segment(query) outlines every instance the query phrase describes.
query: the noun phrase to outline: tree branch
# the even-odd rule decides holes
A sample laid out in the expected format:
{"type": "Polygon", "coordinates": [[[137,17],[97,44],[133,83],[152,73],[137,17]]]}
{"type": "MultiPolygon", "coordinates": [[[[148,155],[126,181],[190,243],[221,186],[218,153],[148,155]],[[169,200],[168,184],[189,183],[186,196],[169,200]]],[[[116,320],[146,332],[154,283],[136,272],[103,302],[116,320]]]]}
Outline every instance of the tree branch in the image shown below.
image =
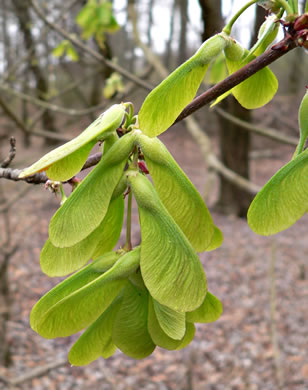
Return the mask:
{"type": "Polygon", "coordinates": [[[3,161],[0,165],[1,168],[7,168],[13,160],[15,158],[16,152],[16,139],[12,136],[10,139],[10,150],[8,155],[3,161]]]}
{"type": "Polygon", "coordinates": [[[227,112],[218,106],[215,106],[214,109],[218,114],[226,119],[231,122],[249,131],[251,131],[257,134],[288,145],[297,146],[298,144],[298,138],[289,136],[282,134],[278,131],[276,129],[268,128],[256,125],[240,119],[233,115],[227,112]]]}
{"type": "Polygon", "coordinates": [[[44,12],[40,8],[35,0],[30,0],[30,3],[37,14],[49,27],[71,42],[77,47],[88,54],[94,58],[98,61],[103,63],[112,69],[141,87],[147,90],[151,90],[152,86],[148,83],[134,75],[115,63],[107,59],[103,56],[90,48],[81,41],[74,36],[69,33],[56,24],[48,20],[45,16],[44,12]]]}
{"type": "Polygon", "coordinates": [[[225,79],[203,93],[196,98],[189,104],[185,108],[175,121],[174,124],[180,121],[214,100],[223,94],[247,79],[251,76],[280,58],[296,47],[296,41],[291,37],[287,37],[274,46],[280,49],[273,49],[273,47],[269,49],[264,53],[225,79]]]}

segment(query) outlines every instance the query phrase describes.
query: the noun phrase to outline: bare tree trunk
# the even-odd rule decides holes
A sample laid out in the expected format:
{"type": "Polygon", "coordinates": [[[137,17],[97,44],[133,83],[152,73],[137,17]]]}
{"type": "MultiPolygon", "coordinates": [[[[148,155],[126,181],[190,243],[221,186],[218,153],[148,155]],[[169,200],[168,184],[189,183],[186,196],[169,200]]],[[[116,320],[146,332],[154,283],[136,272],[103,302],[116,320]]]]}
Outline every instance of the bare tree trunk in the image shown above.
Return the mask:
{"type": "Polygon", "coordinates": [[[9,23],[8,16],[9,14],[7,8],[7,0],[1,0],[2,16],[1,26],[3,39],[4,50],[5,56],[4,61],[5,59],[5,64],[4,73],[9,69],[10,69],[12,65],[11,46],[10,38],[8,32],[8,21],[9,23]]]}
{"type": "MultiPolygon", "coordinates": [[[[221,117],[218,118],[219,124],[220,146],[221,158],[225,166],[249,180],[249,161],[250,139],[250,133],[240,128],[221,117]]],[[[245,217],[253,196],[244,190],[239,190],[237,186],[227,181],[224,177],[220,176],[220,189],[219,196],[216,206],[219,211],[228,214],[233,214],[241,217],[245,217]]],[[[221,7],[221,0],[198,0],[202,11],[203,28],[202,39],[205,40],[214,34],[220,31],[223,26],[222,12],[221,7]]],[[[251,116],[250,111],[244,109],[231,95],[221,103],[224,109],[233,115],[248,122],[251,120],[251,116]]],[[[257,10],[256,26],[259,26],[261,18],[257,10]]],[[[262,20],[264,20],[264,13],[262,20]]]]}
{"type": "Polygon", "coordinates": [[[178,53],[179,53],[178,58],[178,65],[182,64],[187,58],[187,33],[188,11],[188,0],[179,0],[178,5],[180,12],[180,25],[181,23],[180,35],[178,53]]]}
{"type": "MultiPolygon", "coordinates": [[[[40,67],[39,62],[38,56],[36,50],[36,45],[33,39],[31,31],[31,17],[30,13],[29,4],[27,0],[23,1],[17,0],[11,0],[16,12],[16,16],[18,20],[19,27],[22,34],[26,50],[32,53],[27,65],[35,80],[36,84],[36,93],[38,98],[45,101],[48,94],[48,81],[40,67]]],[[[57,130],[55,125],[54,118],[49,110],[46,110],[42,117],[42,121],[44,129],[54,132],[57,130]]],[[[55,143],[55,139],[47,139],[46,137],[46,142],[51,143],[49,144],[55,143]]]]}
{"type": "Polygon", "coordinates": [[[174,26],[175,12],[174,12],[176,5],[176,1],[178,0],[173,0],[173,4],[171,10],[172,8],[173,12],[171,12],[170,29],[169,36],[166,47],[165,54],[166,52],[165,61],[165,65],[168,70],[170,70],[172,67],[171,63],[172,55],[172,44],[174,33],[174,26]]]}

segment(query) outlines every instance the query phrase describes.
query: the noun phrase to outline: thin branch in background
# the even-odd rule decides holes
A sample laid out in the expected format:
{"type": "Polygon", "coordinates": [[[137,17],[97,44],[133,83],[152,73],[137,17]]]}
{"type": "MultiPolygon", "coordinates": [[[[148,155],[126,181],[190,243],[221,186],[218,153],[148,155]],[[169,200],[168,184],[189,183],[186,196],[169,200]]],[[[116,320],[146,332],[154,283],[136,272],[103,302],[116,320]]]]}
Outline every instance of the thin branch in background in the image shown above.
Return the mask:
{"type": "Polygon", "coordinates": [[[298,138],[285,135],[275,129],[265,127],[256,125],[245,121],[227,112],[218,106],[215,106],[213,109],[221,116],[233,123],[249,131],[251,131],[262,136],[269,138],[288,145],[297,146],[298,144],[298,138]]]}
{"type": "Polygon", "coordinates": [[[151,90],[152,86],[148,83],[129,72],[117,64],[107,59],[103,56],[94,50],[93,50],[73,35],[66,31],[56,24],[50,21],[46,18],[44,13],[38,5],[35,0],[29,0],[34,10],[41,19],[52,29],[58,33],[63,37],[68,40],[81,50],[96,59],[97,61],[102,62],[106,65],[119,73],[126,78],[132,81],[137,85],[147,90],[151,90]]]}
{"type": "Polygon", "coordinates": [[[7,168],[13,160],[15,158],[16,152],[16,139],[12,136],[10,139],[10,150],[7,157],[6,157],[0,165],[1,168],[7,168]]]}

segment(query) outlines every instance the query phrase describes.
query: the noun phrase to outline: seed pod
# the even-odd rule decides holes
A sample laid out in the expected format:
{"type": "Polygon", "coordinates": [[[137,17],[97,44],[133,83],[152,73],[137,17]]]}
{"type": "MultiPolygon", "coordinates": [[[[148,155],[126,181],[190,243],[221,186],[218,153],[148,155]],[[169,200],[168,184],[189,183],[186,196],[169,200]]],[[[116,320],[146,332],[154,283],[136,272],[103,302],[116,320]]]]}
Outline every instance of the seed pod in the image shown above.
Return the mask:
{"type": "MultiPolygon", "coordinates": [[[[92,269],[94,263],[91,263],[79,271],[64,280],[48,292],[36,303],[32,309],[30,319],[31,326],[34,331],[38,332],[38,327],[46,313],[59,302],[80,289],[97,279],[101,274],[92,269]]],[[[120,254],[113,252],[105,253],[99,260],[101,265],[101,269],[103,269],[102,264],[104,261],[104,272],[111,268],[119,258],[120,254]]]]}
{"type": "Polygon", "coordinates": [[[54,246],[61,247],[69,247],[74,245],[82,240],[98,227],[107,212],[111,198],[115,189],[121,178],[125,164],[134,144],[136,135],[135,133],[129,133],[117,141],[111,148],[97,166],[93,169],[73,192],[66,201],[57,211],[50,222],[49,229],[49,237],[54,246]]]}
{"type": "Polygon", "coordinates": [[[38,333],[45,338],[64,337],[71,335],[83,329],[96,320],[108,307],[117,296],[125,285],[127,276],[134,272],[139,267],[139,247],[133,251],[127,253],[119,258],[113,266],[108,271],[104,272],[106,266],[105,256],[97,260],[86,269],[91,272],[91,276],[93,279],[93,273],[97,275],[95,279],[85,283],[77,289],[74,288],[73,292],[69,291],[67,295],[60,300],[54,301],[54,296],[57,291],[57,287],[47,294],[47,297],[51,295],[51,300],[55,303],[47,308],[46,307],[48,299],[43,297],[37,305],[42,301],[41,306],[43,310],[35,310],[36,315],[31,314],[31,327],[38,333]]]}
{"type": "Polygon", "coordinates": [[[208,291],[205,298],[203,303],[194,311],[186,313],[186,319],[188,322],[207,323],[214,322],[222,315],[223,309],[222,303],[212,294],[208,291]]]}
{"type": "Polygon", "coordinates": [[[69,179],[80,171],[95,143],[109,136],[121,125],[125,111],[125,106],[122,104],[118,104],[111,107],[98,118],[85,130],[78,136],[70,141],[48,153],[35,163],[21,173],[18,177],[23,178],[32,175],[37,172],[46,171],[46,175],[52,180],[65,181],[69,179]]]}
{"type": "Polygon", "coordinates": [[[160,134],[170,127],[183,109],[195,96],[198,89],[203,79],[211,61],[215,59],[224,49],[229,43],[231,38],[221,32],[207,40],[192,57],[174,71],[147,96],[138,114],[140,128],[142,132],[150,137],[156,136],[160,134]]]}
{"type": "Polygon", "coordinates": [[[49,239],[46,242],[40,254],[40,263],[42,271],[49,276],[53,277],[58,276],[64,276],[77,270],[86,264],[91,258],[95,259],[103,254],[112,250],[118,241],[122,228],[124,212],[124,201],[122,196],[121,196],[111,201],[105,217],[100,224],[91,234],[81,241],[71,247],[59,248],[53,245],[49,239]]]}
{"type": "Polygon", "coordinates": [[[112,339],[115,345],[125,354],[135,359],[141,359],[150,355],[156,347],[152,340],[148,331],[147,323],[148,315],[148,297],[149,295],[147,290],[139,289],[131,283],[128,282],[123,292],[123,299],[121,307],[115,318],[112,333],[112,339]]]}
{"type": "Polygon", "coordinates": [[[116,347],[112,340],[112,331],[115,318],[121,306],[122,300],[121,298],[117,298],[95,322],[87,328],[87,329],[79,338],[72,347],[69,353],[68,358],[70,363],[75,366],[82,366],[87,365],[101,356],[105,358],[112,356],[116,349],[116,347]]]}
{"type": "Polygon", "coordinates": [[[194,310],[202,303],[206,293],[206,279],[204,271],[199,259],[185,235],[177,225],[161,202],[154,188],[148,179],[139,173],[131,171],[127,173],[128,182],[132,190],[138,205],[142,238],[140,267],[142,276],[145,284],[153,298],[161,304],[166,306],[176,311],[184,312],[194,310]]]}
{"type": "Polygon", "coordinates": [[[298,149],[299,153],[303,150],[306,140],[308,136],[308,88],[303,98],[299,108],[298,120],[299,124],[300,134],[300,140],[298,149]]]}
{"type": "Polygon", "coordinates": [[[194,249],[199,252],[205,251],[212,239],[213,233],[213,223],[212,218],[202,198],[197,190],[173,158],[167,149],[159,139],[155,138],[150,138],[144,135],[139,135],[137,141],[140,145],[156,189],[162,202],[177,224],[189,240],[194,249]]]}
{"type": "Polygon", "coordinates": [[[242,47],[240,43],[233,39],[229,46],[227,46],[224,50],[225,56],[231,61],[238,61],[243,57],[245,53],[245,49],[242,47]]]}
{"type": "Polygon", "coordinates": [[[270,179],[256,196],[250,206],[247,215],[248,223],[251,229],[256,233],[264,236],[275,234],[288,228],[292,225],[307,212],[308,198],[308,182],[306,179],[308,175],[308,151],[307,149],[284,166],[270,179]]]}

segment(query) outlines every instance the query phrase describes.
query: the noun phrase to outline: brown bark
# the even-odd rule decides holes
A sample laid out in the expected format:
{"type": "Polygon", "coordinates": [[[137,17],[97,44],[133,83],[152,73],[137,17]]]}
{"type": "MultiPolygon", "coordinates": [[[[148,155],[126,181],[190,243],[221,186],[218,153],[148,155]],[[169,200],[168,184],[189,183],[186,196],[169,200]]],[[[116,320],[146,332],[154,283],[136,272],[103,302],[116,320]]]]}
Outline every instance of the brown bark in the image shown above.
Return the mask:
{"type": "MultiPolygon", "coordinates": [[[[219,125],[220,147],[221,159],[225,166],[247,179],[249,179],[249,162],[250,134],[246,131],[231,123],[224,118],[220,117],[218,121],[219,125]]],[[[220,176],[220,188],[219,197],[216,206],[218,210],[226,214],[233,214],[241,217],[245,217],[252,198],[251,194],[240,189],[236,185],[231,183],[222,176],[220,176]]],[[[223,26],[222,12],[221,7],[221,0],[198,0],[202,11],[203,28],[202,39],[205,40],[214,34],[220,31],[223,26]]],[[[225,110],[237,117],[248,122],[251,120],[251,116],[250,111],[244,109],[231,95],[220,104],[222,104],[225,110]]],[[[262,8],[260,12],[257,6],[256,23],[256,27],[264,20],[264,13],[262,17],[262,8]]],[[[257,28],[256,29],[255,38],[257,35],[257,28]]]]}

